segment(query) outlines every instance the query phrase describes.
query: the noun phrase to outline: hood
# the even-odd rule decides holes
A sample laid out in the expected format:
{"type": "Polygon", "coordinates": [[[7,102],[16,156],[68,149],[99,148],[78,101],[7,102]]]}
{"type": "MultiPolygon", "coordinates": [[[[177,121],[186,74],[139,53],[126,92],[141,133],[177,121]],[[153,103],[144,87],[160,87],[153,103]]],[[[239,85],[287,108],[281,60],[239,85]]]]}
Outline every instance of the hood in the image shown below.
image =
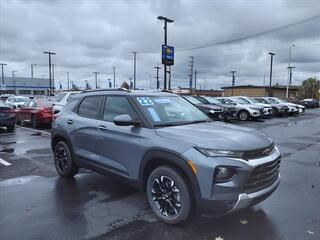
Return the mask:
{"type": "Polygon", "coordinates": [[[270,104],[260,103],[255,103],[265,108],[271,108],[271,105],[270,104]]]}
{"type": "Polygon", "coordinates": [[[222,150],[245,151],[260,149],[265,148],[269,146],[273,143],[272,139],[261,132],[251,129],[221,122],[209,122],[207,123],[202,123],[178,126],[168,127],[156,129],[156,133],[160,136],[166,138],[178,140],[186,142],[202,148],[222,150]]]}

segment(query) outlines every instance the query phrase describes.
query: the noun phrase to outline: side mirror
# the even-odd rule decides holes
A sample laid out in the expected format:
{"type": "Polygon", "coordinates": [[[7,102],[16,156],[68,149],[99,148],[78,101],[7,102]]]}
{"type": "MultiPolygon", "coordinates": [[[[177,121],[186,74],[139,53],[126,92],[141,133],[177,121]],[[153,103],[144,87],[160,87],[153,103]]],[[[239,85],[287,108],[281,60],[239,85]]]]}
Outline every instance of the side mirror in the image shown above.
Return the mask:
{"type": "Polygon", "coordinates": [[[114,121],[115,125],[122,126],[128,126],[132,125],[135,126],[139,126],[142,124],[138,121],[134,121],[131,117],[130,115],[126,114],[123,114],[119,115],[115,117],[114,116],[113,123],[114,121]]]}

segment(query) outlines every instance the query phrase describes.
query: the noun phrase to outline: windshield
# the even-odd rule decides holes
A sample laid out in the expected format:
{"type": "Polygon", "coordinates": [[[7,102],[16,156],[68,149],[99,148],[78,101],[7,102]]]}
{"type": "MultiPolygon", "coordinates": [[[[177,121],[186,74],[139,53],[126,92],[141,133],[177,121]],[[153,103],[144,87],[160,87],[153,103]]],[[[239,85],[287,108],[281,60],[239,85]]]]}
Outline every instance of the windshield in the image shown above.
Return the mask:
{"type": "Polygon", "coordinates": [[[275,100],[276,100],[281,103],[289,103],[287,101],[280,99],[276,98],[275,100]]]}
{"type": "Polygon", "coordinates": [[[191,96],[184,96],[184,98],[191,102],[191,103],[196,105],[201,104],[203,103],[201,102],[197,99],[191,96]]]}
{"type": "Polygon", "coordinates": [[[271,103],[275,103],[277,104],[280,103],[276,100],[272,98],[268,98],[267,101],[271,103]]]}
{"type": "Polygon", "coordinates": [[[134,98],[135,100],[144,113],[145,116],[152,122],[154,126],[171,126],[187,124],[195,122],[204,122],[211,121],[208,117],[194,106],[184,99],[180,97],[172,96],[142,96],[134,98]]]}
{"type": "Polygon", "coordinates": [[[55,98],[55,101],[58,102],[60,102],[64,97],[65,95],[66,97],[67,93],[62,93],[58,94],[55,98]]]}
{"type": "Polygon", "coordinates": [[[235,98],[235,101],[239,103],[240,104],[252,104],[250,102],[244,99],[240,98],[235,98]]]}
{"type": "Polygon", "coordinates": [[[29,98],[25,97],[16,97],[15,99],[14,97],[14,102],[26,102],[30,99],[29,98]]]}
{"type": "Polygon", "coordinates": [[[261,103],[268,104],[269,102],[264,99],[260,98],[256,98],[258,99],[253,99],[256,101],[261,103]]]}
{"type": "Polygon", "coordinates": [[[224,104],[231,105],[236,105],[236,103],[230,99],[226,98],[218,98],[217,100],[222,103],[224,104]]]}
{"type": "Polygon", "coordinates": [[[219,101],[212,97],[210,97],[204,96],[206,97],[202,97],[205,98],[209,103],[214,104],[221,104],[219,101]]]}
{"type": "Polygon", "coordinates": [[[250,98],[250,102],[253,103],[262,103],[257,100],[253,98],[250,98]]]}

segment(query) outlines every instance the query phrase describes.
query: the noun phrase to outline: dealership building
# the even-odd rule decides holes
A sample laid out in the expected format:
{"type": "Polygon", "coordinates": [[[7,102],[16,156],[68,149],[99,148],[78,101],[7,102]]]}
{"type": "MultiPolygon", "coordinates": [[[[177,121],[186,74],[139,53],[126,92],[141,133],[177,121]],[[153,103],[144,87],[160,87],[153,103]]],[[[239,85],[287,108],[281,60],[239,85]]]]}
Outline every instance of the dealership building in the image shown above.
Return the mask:
{"type": "MultiPolygon", "coordinates": [[[[28,95],[42,95],[47,93],[50,85],[49,83],[49,79],[47,78],[37,78],[15,77],[4,77],[4,85],[3,87],[1,83],[1,93],[4,94],[28,95]]],[[[1,77],[0,81],[2,81],[1,77]]]]}
{"type": "MultiPolygon", "coordinates": [[[[224,90],[224,96],[243,96],[258,97],[262,97],[269,96],[269,87],[267,86],[242,85],[241,85],[237,86],[234,86],[232,91],[232,86],[224,87],[221,88],[224,90]]],[[[286,86],[280,85],[275,85],[271,87],[272,96],[284,99],[285,97],[286,99],[286,86]]],[[[300,87],[298,86],[290,86],[289,89],[289,98],[295,98],[300,87]]]]}

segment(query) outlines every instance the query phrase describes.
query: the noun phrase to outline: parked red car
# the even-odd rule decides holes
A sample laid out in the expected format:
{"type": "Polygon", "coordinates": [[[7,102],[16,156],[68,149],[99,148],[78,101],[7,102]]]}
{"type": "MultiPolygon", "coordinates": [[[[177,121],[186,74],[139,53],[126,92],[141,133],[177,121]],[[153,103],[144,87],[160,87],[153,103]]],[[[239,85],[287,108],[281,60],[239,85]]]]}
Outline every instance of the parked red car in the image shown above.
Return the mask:
{"type": "Polygon", "coordinates": [[[42,124],[51,124],[52,120],[52,104],[53,102],[43,99],[32,99],[24,104],[21,108],[21,109],[17,110],[16,119],[17,117],[17,124],[20,124],[25,123],[30,124],[35,128],[42,124]]]}

